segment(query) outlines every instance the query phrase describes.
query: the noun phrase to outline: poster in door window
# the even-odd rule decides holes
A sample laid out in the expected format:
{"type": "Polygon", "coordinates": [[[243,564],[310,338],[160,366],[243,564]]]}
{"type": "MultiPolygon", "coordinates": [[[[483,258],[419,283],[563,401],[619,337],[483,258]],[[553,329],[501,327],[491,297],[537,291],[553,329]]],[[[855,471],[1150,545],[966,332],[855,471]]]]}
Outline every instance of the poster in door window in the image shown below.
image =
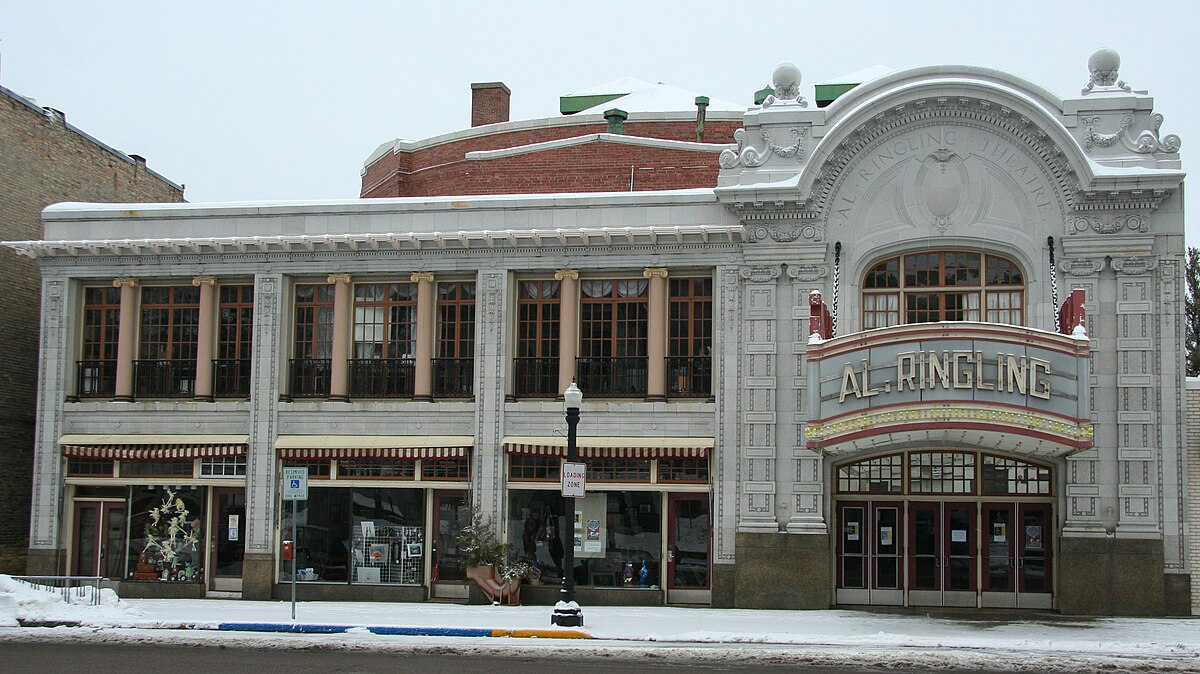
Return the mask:
{"type": "Polygon", "coordinates": [[[1007,538],[1006,523],[1001,522],[997,522],[992,524],[993,528],[992,535],[994,543],[1007,543],[1007,538]]]}
{"type": "Polygon", "coordinates": [[[1042,527],[1038,525],[1029,525],[1025,527],[1026,537],[1026,549],[1031,550],[1042,550],[1042,527]]]}
{"type": "Polygon", "coordinates": [[[860,541],[860,522],[848,522],[846,525],[846,541],[860,541]]]}
{"type": "Polygon", "coordinates": [[[880,546],[889,546],[893,545],[894,541],[893,527],[885,526],[880,528],[880,546]]]}

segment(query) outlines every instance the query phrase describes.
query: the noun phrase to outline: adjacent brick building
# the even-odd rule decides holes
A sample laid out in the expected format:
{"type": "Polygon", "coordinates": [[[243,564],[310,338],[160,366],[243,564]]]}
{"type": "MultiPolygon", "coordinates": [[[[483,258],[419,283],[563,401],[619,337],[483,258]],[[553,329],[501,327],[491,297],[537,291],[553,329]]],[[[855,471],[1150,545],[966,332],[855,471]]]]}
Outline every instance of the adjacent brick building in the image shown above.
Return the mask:
{"type": "Polygon", "coordinates": [[[509,90],[502,82],[472,84],[471,128],[418,141],[397,139],[381,145],[365,162],[360,195],[365,198],[419,196],[640,191],[715,187],[719,152],[729,147],[746,105],[720,102],[666,85],[651,85],[629,94],[570,96],[562,97],[563,111],[579,109],[571,103],[595,104],[572,115],[517,121],[509,121],[509,90]]]}
{"type": "MultiPolygon", "coordinates": [[[[41,212],[47,205],[67,201],[94,202],[183,202],[183,188],[148,169],[144,159],[115,150],[67,123],[63,112],[38,106],[35,102],[0,86],[0,240],[29,240],[42,238],[41,212]]],[[[0,341],[4,346],[4,358],[0,360],[0,476],[0,503],[5,504],[0,519],[0,573],[24,572],[28,542],[31,472],[34,438],[35,398],[37,389],[38,319],[40,308],[40,283],[37,262],[4,247],[0,254],[0,341]]]]}

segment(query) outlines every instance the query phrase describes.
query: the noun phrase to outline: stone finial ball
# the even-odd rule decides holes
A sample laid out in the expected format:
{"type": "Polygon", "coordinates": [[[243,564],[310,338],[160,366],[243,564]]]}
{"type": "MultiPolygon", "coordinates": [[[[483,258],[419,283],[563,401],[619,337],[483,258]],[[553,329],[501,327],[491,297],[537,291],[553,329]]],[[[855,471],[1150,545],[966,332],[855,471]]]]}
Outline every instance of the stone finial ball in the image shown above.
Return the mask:
{"type": "Polygon", "coordinates": [[[1088,65],[1090,72],[1109,72],[1118,71],[1120,64],[1120,56],[1115,50],[1105,48],[1097,51],[1089,58],[1088,65]]]}
{"type": "Polygon", "coordinates": [[[801,71],[794,63],[788,62],[782,62],[774,71],[772,75],[772,81],[775,86],[785,90],[794,87],[798,87],[801,82],[801,71]]]}

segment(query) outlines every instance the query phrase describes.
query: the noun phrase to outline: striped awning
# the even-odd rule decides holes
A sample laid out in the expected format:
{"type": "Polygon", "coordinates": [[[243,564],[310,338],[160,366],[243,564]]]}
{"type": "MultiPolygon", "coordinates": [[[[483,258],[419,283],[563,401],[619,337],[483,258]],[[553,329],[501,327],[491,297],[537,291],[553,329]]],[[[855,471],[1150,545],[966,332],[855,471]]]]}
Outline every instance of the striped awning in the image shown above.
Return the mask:
{"type": "Polygon", "coordinates": [[[342,459],[369,459],[402,460],[437,458],[463,458],[474,443],[473,436],[404,436],[382,435],[365,436],[305,435],[280,435],[276,441],[276,448],[280,457],[286,459],[319,460],[342,459]]]}
{"type": "MultiPolygon", "coordinates": [[[[579,455],[584,458],[621,458],[644,459],[667,458],[705,458],[709,456],[714,445],[713,438],[649,437],[579,437],[576,443],[579,455]]],[[[510,454],[554,456],[566,457],[566,439],[561,437],[514,437],[504,437],[505,451],[510,454]]]]}
{"type": "Polygon", "coordinates": [[[80,435],[63,435],[59,440],[62,452],[66,457],[107,460],[148,461],[182,461],[200,458],[210,458],[244,456],[247,452],[248,435],[80,435]]]}

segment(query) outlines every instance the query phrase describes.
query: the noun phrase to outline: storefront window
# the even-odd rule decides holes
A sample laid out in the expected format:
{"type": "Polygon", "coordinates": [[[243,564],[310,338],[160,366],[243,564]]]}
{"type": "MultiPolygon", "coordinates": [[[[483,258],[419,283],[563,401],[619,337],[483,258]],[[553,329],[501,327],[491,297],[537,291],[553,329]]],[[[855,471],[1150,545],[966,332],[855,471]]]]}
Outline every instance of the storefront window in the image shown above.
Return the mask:
{"type": "Polygon", "coordinates": [[[204,577],[204,542],[203,517],[207,490],[203,487],[179,487],[131,486],[130,535],[127,575],[129,579],[141,581],[202,582],[204,577]]]}
{"type": "MultiPolygon", "coordinates": [[[[296,501],[296,528],[293,539],[291,502],[283,505],[281,534],[284,540],[293,540],[298,581],[316,581],[420,585],[424,579],[424,491],[419,489],[361,488],[310,488],[308,501],[296,501]]],[[[281,559],[281,581],[291,581],[291,562],[281,559]]]]}
{"type": "MultiPolygon", "coordinates": [[[[575,500],[575,511],[573,515],[575,576],[576,583],[584,586],[605,587],[658,588],[661,584],[660,552],[662,544],[661,494],[654,492],[591,492],[587,497],[575,500]]],[[[565,500],[555,491],[529,490],[511,490],[509,494],[508,540],[515,551],[539,570],[543,580],[553,583],[562,579],[564,547],[561,534],[568,521],[565,515],[565,500]]]]}

